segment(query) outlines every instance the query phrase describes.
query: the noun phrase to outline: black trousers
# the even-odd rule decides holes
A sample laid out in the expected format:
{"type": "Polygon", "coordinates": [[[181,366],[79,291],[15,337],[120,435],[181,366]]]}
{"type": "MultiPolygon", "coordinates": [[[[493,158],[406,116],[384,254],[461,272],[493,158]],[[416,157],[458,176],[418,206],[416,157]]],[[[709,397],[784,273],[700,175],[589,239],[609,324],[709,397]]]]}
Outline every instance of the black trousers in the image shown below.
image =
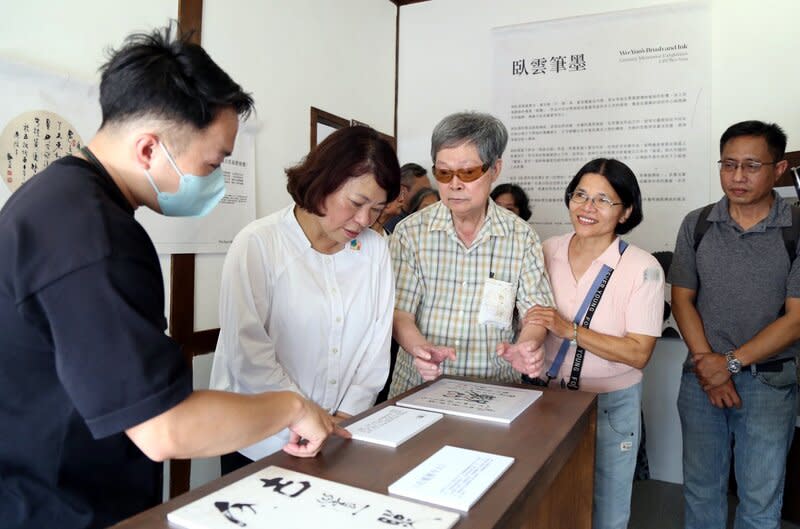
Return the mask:
{"type": "Polygon", "coordinates": [[[225,454],[220,456],[221,471],[221,475],[225,475],[235,471],[253,462],[254,461],[238,452],[225,454]]]}

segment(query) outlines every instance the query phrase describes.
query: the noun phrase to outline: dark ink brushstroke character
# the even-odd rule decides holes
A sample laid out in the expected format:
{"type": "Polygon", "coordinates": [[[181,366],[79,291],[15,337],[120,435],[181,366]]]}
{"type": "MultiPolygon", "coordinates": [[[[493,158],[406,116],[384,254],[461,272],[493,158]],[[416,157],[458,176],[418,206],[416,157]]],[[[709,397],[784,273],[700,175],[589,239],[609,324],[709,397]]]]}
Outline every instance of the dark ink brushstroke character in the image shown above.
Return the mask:
{"type": "Polygon", "coordinates": [[[241,503],[236,503],[230,504],[229,502],[219,501],[214,503],[215,507],[231,522],[241,527],[247,527],[246,523],[236,518],[230,510],[237,509],[243,512],[247,509],[254,514],[256,514],[254,507],[255,504],[241,503]]]}

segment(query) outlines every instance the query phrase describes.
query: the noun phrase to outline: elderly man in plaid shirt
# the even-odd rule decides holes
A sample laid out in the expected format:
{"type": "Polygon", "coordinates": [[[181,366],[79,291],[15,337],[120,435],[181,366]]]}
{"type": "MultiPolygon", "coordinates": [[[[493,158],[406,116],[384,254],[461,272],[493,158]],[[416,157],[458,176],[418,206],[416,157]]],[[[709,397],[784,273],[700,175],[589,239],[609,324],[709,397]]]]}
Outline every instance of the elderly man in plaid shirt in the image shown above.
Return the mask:
{"type": "Polygon", "coordinates": [[[517,330],[513,310],[523,315],[532,305],[555,306],[547,277],[539,238],[531,226],[511,212],[495,205],[488,195],[502,168],[501,158],[509,136],[502,122],[488,114],[469,112],[453,114],[443,119],[433,130],[431,152],[441,201],[422,210],[399,223],[390,241],[396,284],[396,299],[393,332],[400,346],[390,389],[390,397],[442,374],[470,376],[501,382],[519,381],[521,373],[534,378],[540,374],[543,364],[542,343],[546,334],[546,328],[530,324],[517,330]]]}

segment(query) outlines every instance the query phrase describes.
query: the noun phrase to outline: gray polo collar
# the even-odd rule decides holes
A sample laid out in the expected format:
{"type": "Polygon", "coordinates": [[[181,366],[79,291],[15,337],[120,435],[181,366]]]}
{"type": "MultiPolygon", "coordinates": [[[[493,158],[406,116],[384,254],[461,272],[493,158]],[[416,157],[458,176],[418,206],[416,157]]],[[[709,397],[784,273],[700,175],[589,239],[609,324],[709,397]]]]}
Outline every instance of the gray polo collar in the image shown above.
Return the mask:
{"type": "MultiPolygon", "coordinates": [[[[756,231],[762,232],[769,228],[777,227],[781,228],[792,225],[792,218],[790,205],[783,200],[775,191],[772,191],[774,200],[770,211],[766,218],[748,230],[746,230],[751,232],[756,231]]],[[[728,209],[729,203],[727,196],[723,196],[714,206],[706,219],[710,222],[724,222],[740,229],[738,225],[731,217],[728,209]]]]}

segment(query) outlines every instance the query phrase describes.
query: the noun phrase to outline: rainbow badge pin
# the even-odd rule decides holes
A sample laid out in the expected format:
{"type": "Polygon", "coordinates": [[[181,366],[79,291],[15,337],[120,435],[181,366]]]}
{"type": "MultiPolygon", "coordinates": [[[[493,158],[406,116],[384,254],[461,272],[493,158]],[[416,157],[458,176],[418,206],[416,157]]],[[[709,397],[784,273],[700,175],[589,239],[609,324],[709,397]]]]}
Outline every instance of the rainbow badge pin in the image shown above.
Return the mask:
{"type": "Polygon", "coordinates": [[[352,251],[360,251],[361,249],[361,243],[360,241],[356,239],[352,239],[350,242],[349,246],[352,251]]]}

